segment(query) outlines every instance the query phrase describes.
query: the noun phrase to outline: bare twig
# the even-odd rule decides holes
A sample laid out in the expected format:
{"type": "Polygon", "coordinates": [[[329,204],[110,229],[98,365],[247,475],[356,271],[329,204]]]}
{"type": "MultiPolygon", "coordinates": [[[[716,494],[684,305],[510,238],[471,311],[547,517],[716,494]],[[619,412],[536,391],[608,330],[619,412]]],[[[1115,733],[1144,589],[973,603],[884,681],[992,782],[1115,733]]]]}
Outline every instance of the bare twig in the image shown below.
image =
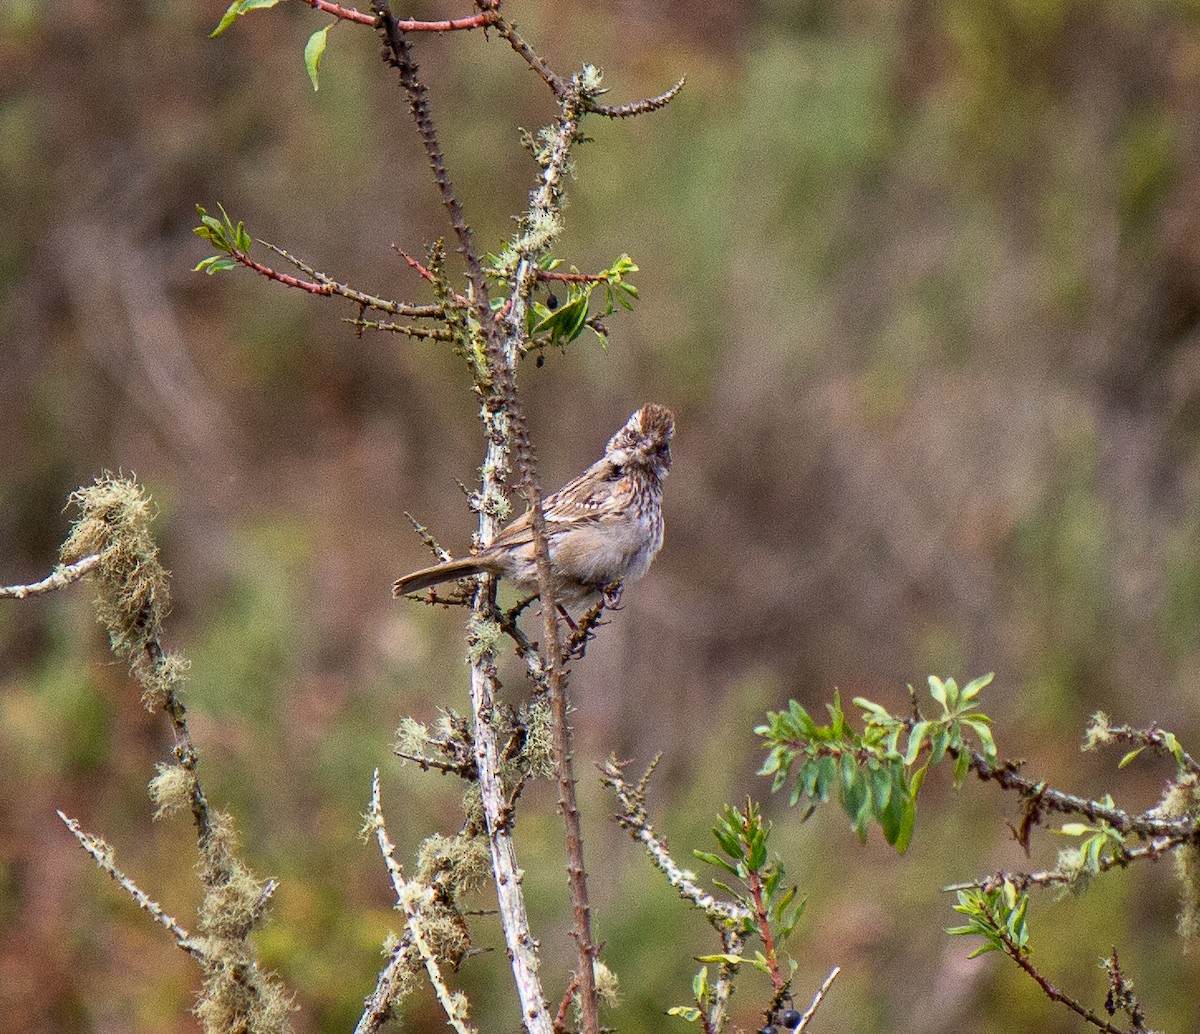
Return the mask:
{"type": "MultiPolygon", "coordinates": [[[[431,284],[438,284],[438,279],[435,273],[414,257],[394,244],[392,246],[417,273],[431,284]]],[[[465,296],[452,292],[450,296],[453,302],[464,309],[469,308],[470,302],[465,296]]]]}
{"type": "Polygon", "coordinates": [[[188,954],[199,960],[204,958],[203,952],[192,942],[190,934],[156,902],[141,890],[114,862],[111,848],[101,839],[83,830],[77,821],[58,810],[57,814],[85,850],[94,860],[98,867],[105,872],[132,897],[135,903],[170,933],[179,947],[188,954]]]}
{"type": "Polygon", "coordinates": [[[835,965],[814,996],[810,1005],[802,1016],[799,1024],[794,1030],[794,1034],[801,1034],[807,1027],[822,1003],[832,984],[840,972],[840,967],[835,965]]]}
{"type": "Polygon", "coordinates": [[[406,510],[404,514],[423,543],[432,551],[439,562],[448,562],[453,559],[451,554],[440,545],[426,527],[411,513],[406,510]]]}
{"type": "Polygon", "coordinates": [[[1081,1018],[1107,1034],[1131,1034],[1127,1029],[1115,1025],[1107,1021],[1095,1011],[1086,1007],[1049,981],[1032,963],[1027,956],[1012,940],[1002,926],[997,926],[996,931],[1007,955],[1036,982],[1048,999],[1065,1006],[1081,1018]]]}
{"type": "MultiPolygon", "coordinates": [[[[489,297],[483,266],[449,176],[429,106],[426,88],[421,80],[401,23],[395,19],[386,0],[375,0],[373,7],[377,16],[390,63],[398,70],[401,82],[409,101],[409,106],[424,147],[441,201],[448,214],[452,228],[458,241],[458,250],[466,264],[474,315],[482,332],[488,338],[493,367],[497,366],[495,353],[499,347],[490,331],[489,297]]],[[[498,24],[501,20],[497,11],[492,20],[498,24]]],[[[494,10],[490,5],[481,14],[494,10]]]]}
{"type": "MultiPolygon", "coordinates": [[[[545,672],[552,720],[552,744],[559,787],[559,807],[566,829],[567,872],[579,961],[576,973],[584,1034],[599,1034],[600,1028],[594,970],[596,950],[592,937],[581,827],[576,797],[567,714],[566,675],[540,490],[535,473],[535,459],[516,405],[509,419],[513,419],[523,489],[531,509],[531,527],[543,618],[542,667],[545,672]]],[[[559,121],[544,159],[541,180],[533,194],[526,225],[552,225],[561,206],[562,185],[568,169],[571,148],[578,138],[582,87],[577,76],[561,99],[559,121]]],[[[507,305],[506,321],[511,349],[514,354],[523,335],[527,306],[538,281],[538,259],[548,249],[551,235],[526,233],[515,246],[517,261],[507,305]]]]}
{"type": "Polygon", "coordinates": [[[0,598],[24,599],[30,596],[45,594],[65,587],[79,580],[95,569],[100,563],[100,554],[92,554],[74,563],[57,565],[53,572],[45,578],[35,583],[0,587],[0,598]]]}
{"type": "Polygon", "coordinates": [[[620,763],[611,758],[600,767],[602,783],[613,791],[622,807],[615,817],[618,824],[646,849],[652,861],[684,899],[703,911],[715,924],[739,923],[751,917],[751,911],[734,902],[721,901],[699,887],[693,874],[679,867],[670,854],[665,844],[655,833],[649,822],[645,806],[645,793],[649,777],[659,760],[657,755],[636,787],[626,780],[620,763]]]}
{"type": "Polygon", "coordinates": [[[367,330],[390,333],[395,333],[419,340],[432,340],[450,342],[454,341],[454,335],[448,330],[438,327],[420,327],[412,325],[369,320],[358,318],[347,318],[343,321],[361,330],[367,330]]]}
{"type": "Polygon", "coordinates": [[[623,119],[653,112],[665,108],[683,88],[686,81],[685,77],[679,79],[672,87],[659,95],[617,106],[601,105],[590,101],[587,106],[587,110],[606,117],[623,119]]]}
{"type": "Polygon", "coordinates": [[[567,1021],[570,1005],[579,988],[579,979],[578,974],[573,974],[565,991],[554,1020],[554,1028],[555,1034],[566,1034],[567,1028],[567,1021]]]}
{"type": "Polygon", "coordinates": [[[352,8],[347,8],[327,0],[303,0],[319,12],[332,15],[336,18],[368,25],[374,25],[377,20],[374,16],[360,12],[352,8]]]}
{"type": "Polygon", "coordinates": [[[1181,769],[1195,775],[1200,775],[1200,762],[1178,744],[1170,734],[1158,728],[1138,729],[1126,724],[1118,726],[1105,725],[1104,729],[1105,737],[1143,748],[1149,748],[1159,755],[1169,755],[1176,758],[1181,769]]]}
{"type": "Polygon", "coordinates": [[[1160,837],[1193,838],[1200,834],[1200,825],[1195,817],[1165,818],[1152,813],[1132,814],[1122,809],[1087,798],[1050,788],[1043,782],[1035,782],[1020,775],[1016,765],[1011,762],[993,764],[977,751],[969,751],[969,766],[981,780],[995,782],[1004,789],[1016,791],[1037,814],[1044,809],[1064,814],[1081,815],[1093,821],[1104,821],[1122,834],[1134,834],[1148,838],[1160,837]]]}
{"type": "Polygon", "coordinates": [[[343,284],[324,274],[282,248],[267,241],[256,238],[256,242],[278,254],[312,279],[308,282],[280,273],[251,259],[247,254],[234,249],[231,253],[232,257],[270,279],[319,295],[343,297],[364,307],[402,317],[438,319],[445,315],[444,307],[438,304],[416,305],[401,303],[362,292],[343,284]]]}
{"type": "Polygon", "coordinates": [[[512,48],[543,80],[551,89],[557,99],[562,102],[568,91],[568,83],[550,68],[548,64],[536,53],[516,31],[516,25],[501,17],[493,23],[496,32],[509,43],[512,48]]]}

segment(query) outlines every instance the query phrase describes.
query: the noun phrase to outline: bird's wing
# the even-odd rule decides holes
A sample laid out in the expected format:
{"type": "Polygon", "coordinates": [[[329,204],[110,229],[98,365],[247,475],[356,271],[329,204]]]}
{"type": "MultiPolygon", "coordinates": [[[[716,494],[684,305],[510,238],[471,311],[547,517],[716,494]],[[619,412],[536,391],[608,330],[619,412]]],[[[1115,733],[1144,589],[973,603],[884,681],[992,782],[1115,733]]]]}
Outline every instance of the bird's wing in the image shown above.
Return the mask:
{"type": "MultiPolygon", "coordinates": [[[[602,459],[558,491],[544,499],[543,508],[548,534],[551,538],[572,526],[602,522],[611,509],[608,503],[614,493],[614,483],[609,479],[613,466],[607,459],[602,459]]],[[[527,512],[499,531],[489,548],[517,546],[533,542],[531,510],[527,512]]]]}

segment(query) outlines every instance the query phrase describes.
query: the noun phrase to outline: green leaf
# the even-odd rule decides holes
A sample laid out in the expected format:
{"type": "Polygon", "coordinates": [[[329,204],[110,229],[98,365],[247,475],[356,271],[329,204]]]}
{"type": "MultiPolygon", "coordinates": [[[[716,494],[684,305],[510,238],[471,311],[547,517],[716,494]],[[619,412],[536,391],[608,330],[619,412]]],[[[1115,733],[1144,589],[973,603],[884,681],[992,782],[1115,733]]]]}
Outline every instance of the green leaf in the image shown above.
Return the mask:
{"type": "Polygon", "coordinates": [[[224,14],[217,27],[210,34],[210,38],[214,38],[228,29],[238,17],[253,10],[269,8],[275,6],[281,0],[234,0],[224,14]]]}
{"type": "Polygon", "coordinates": [[[238,263],[233,259],[222,255],[212,256],[203,260],[194,267],[193,271],[205,271],[209,276],[218,272],[227,271],[236,268],[238,263]]]}
{"type": "Polygon", "coordinates": [[[735,954],[727,953],[712,954],[714,955],[700,956],[696,957],[696,961],[703,963],[722,963],[733,966],[738,966],[751,960],[735,954]]]}
{"type": "Polygon", "coordinates": [[[239,221],[237,225],[235,236],[235,242],[238,250],[245,254],[249,253],[252,243],[250,236],[246,230],[243,222],[239,221]]]}
{"type": "Polygon", "coordinates": [[[706,1001],[708,994],[708,971],[707,966],[702,966],[693,979],[693,990],[695,1001],[702,1003],[706,1001]]]}
{"type": "Polygon", "coordinates": [[[973,716],[963,720],[963,724],[971,729],[979,740],[981,751],[989,761],[993,761],[997,758],[994,738],[990,729],[979,717],[973,716]]]}
{"type": "Polygon", "coordinates": [[[687,1022],[694,1022],[700,1018],[701,1014],[700,1010],[691,1006],[676,1006],[670,1007],[667,1011],[667,1015],[676,1016],[683,1019],[687,1022]]]}
{"type": "MultiPolygon", "coordinates": [[[[987,953],[1001,950],[1001,945],[989,942],[974,950],[968,954],[967,959],[973,959],[987,953]]],[[[964,931],[960,929],[947,931],[951,933],[962,932],[972,932],[970,931],[964,931]]]]}
{"type": "Polygon", "coordinates": [[[928,677],[929,691],[934,700],[938,703],[945,709],[947,708],[947,688],[945,683],[941,679],[932,675],[928,677]]]}
{"type": "Polygon", "coordinates": [[[700,860],[720,868],[734,875],[738,875],[735,867],[716,854],[699,850],[700,849],[693,849],[693,855],[700,860]]]}
{"type": "Polygon", "coordinates": [[[988,674],[977,678],[968,683],[963,689],[961,693],[960,698],[963,703],[969,702],[979,695],[980,691],[991,683],[994,677],[994,673],[988,673],[988,674]]]}
{"type": "Polygon", "coordinates": [[[319,89],[319,66],[327,45],[329,30],[333,27],[333,23],[313,32],[309,38],[304,49],[304,58],[307,71],[315,92],[319,89]]]}
{"type": "Polygon", "coordinates": [[[930,757],[929,764],[936,764],[940,762],[945,755],[946,749],[950,740],[950,735],[947,729],[943,727],[939,727],[937,732],[930,739],[930,757]]]}
{"type": "Polygon", "coordinates": [[[928,721],[918,721],[914,725],[910,733],[908,745],[904,757],[904,765],[912,765],[916,760],[927,738],[928,730],[932,723],[928,721]]]}
{"type": "Polygon", "coordinates": [[[915,802],[908,800],[903,806],[900,821],[893,844],[899,854],[903,855],[910,844],[915,823],[916,811],[915,802]]]}
{"type": "Polygon", "coordinates": [[[552,342],[557,342],[561,337],[569,341],[576,337],[586,322],[590,291],[584,291],[554,311],[546,318],[538,322],[532,329],[533,335],[544,334],[549,336],[552,342]]]}
{"type": "Polygon", "coordinates": [[[1119,762],[1118,768],[1122,769],[1131,763],[1144,751],[1145,747],[1143,746],[1134,749],[1125,754],[1119,762]]]}
{"type": "Polygon", "coordinates": [[[953,785],[956,790],[961,788],[969,771],[970,761],[970,756],[965,750],[961,750],[955,762],[953,785]]]}
{"type": "Polygon", "coordinates": [[[1086,823],[1076,822],[1064,823],[1059,829],[1058,832],[1064,835],[1071,836],[1081,836],[1093,832],[1094,828],[1086,823]]]}

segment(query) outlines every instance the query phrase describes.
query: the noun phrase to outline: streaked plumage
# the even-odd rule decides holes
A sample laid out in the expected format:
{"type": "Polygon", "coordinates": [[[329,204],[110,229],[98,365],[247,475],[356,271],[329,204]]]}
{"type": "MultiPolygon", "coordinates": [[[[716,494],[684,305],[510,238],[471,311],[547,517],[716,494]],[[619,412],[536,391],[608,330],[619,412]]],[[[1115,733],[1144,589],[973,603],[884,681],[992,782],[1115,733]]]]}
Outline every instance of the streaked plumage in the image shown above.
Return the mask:
{"type": "MultiPolygon", "coordinates": [[[[655,403],[641,407],[608,442],[604,457],[543,502],[551,569],[558,601],[569,608],[590,600],[611,583],[631,581],[643,575],[662,545],[661,484],[670,467],[674,417],[669,409],[655,403]]],[[[488,572],[508,579],[523,591],[537,591],[531,516],[529,511],[500,531],[490,545],[475,555],[417,571],[396,581],[393,591],[395,597],[409,594],[449,580],[488,572]]]]}

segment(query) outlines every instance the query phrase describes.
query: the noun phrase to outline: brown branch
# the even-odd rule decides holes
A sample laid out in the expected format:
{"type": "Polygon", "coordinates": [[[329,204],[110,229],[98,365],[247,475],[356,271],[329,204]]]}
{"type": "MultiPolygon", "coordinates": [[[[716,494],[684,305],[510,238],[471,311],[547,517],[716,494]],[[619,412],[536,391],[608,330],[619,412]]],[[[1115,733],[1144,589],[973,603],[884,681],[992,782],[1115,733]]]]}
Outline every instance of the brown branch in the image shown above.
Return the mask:
{"type": "MultiPolygon", "coordinates": [[[[1100,803],[1094,800],[1052,789],[1042,782],[1035,782],[1019,775],[1016,764],[1010,761],[994,765],[976,751],[969,751],[969,766],[981,780],[995,782],[1004,789],[1015,791],[1039,810],[1043,808],[1063,814],[1082,815],[1093,821],[1104,821],[1121,833],[1152,837],[1164,836],[1171,837],[1194,838],[1200,835],[1200,822],[1195,817],[1161,818],[1148,813],[1132,815],[1122,809],[1100,803]]],[[[958,751],[947,751],[953,756],[958,757],[958,751]]]]}
{"type": "Polygon", "coordinates": [[[435,21],[424,21],[413,19],[395,20],[396,27],[403,33],[420,31],[435,32],[467,31],[479,28],[485,28],[496,23],[500,17],[498,9],[490,8],[476,15],[455,19],[435,21]]]}
{"type": "Polygon", "coordinates": [[[1033,965],[1029,959],[1009,937],[1001,925],[996,925],[995,930],[1009,957],[1034,980],[1049,999],[1065,1006],[1084,1020],[1107,1034],[1130,1034],[1129,1030],[1117,1026],[1105,1020],[1093,1010],[1087,1008],[1053,984],[1033,965]]]}
{"type": "Polygon", "coordinates": [[[536,274],[538,281],[555,281],[571,283],[594,283],[607,282],[610,277],[598,274],[562,273],[552,271],[538,270],[536,274]]]}
{"type": "Polygon", "coordinates": [[[516,25],[501,17],[497,17],[493,25],[498,34],[509,43],[512,48],[543,80],[551,89],[557,99],[561,101],[567,96],[569,88],[567,82],[550,68],[548,64],[532,49],[516,31],[516,25]]]}
{"type": "MultiPolygon", "coordinates": [[[[487,9],[476,15],[455,19],[428,21],[413,19],[396,20],[396,24],[401,32],[439,32],[466,31],[489,26],[499,18],[498,10],[487,9]]],[[[364,13],[352,8],[347,8],[327,0],[303,0],[316,11],[334,16],[339,19],[376,27],[379,23],[379,16],[364,13]]]]}
{"type": "Polygon", "coordinates": [[[567,1018],[570,1004],[579,987],[579,979],[577,974],[572,976],[565,991],[553,1023],[555,1034],[566,1034],[567,1028],[567,1018]]]}
{"type": "MultiPolygon", "coordinates": [[[[584,1034],[599,1034],[600,1029],[594,967],[597,950],[592,938],[581,825],[575,789],[563,652],[540,487],[536,477],[536,461],[516,395],[508,397],[509,417],[523,489],[530,507],[532,535],[543,619],[541,658],[550,704],[553,752],[559,787],[559,809],[564,821],[568,884],[573,916],[573,936],[577,943],[579,994],[584,1034]]],[[[580,115],[580,92],[574,82],[563,97],[559,120],[539,184],[531,199],[530,216],[553,216],[561,202],[562,181],[568,164],[570,150],[577,138],[580,115]]],[[[537,279],[539,253],[532,244],[517,245],[519,258],[513,278],[505,322],[510,345],[505,351],[515,356],[524,330],[524,314],[537,279]]]]}
{"type": "MultiPolygon", "coordinates": [[[[394,244],[392,246],[421,277],[431,283],[437,285],[438,280],[434,273],[417,259],[394,244]]],[[[455,304],[467,309],[470,304],[466,297],[456,292],[451,292],[450,297],[455,304]]]]}
{"type": "MultiPolygon", "coordinates": [[[[1167,733],[1153,726],[1147,729],[1136,729],[1126,724],[1119,726],[1106,726],[1104,732],[1116,740],[1134,744],[1142,748],[1151,748],[1156,754],[1175,757],[1175,752],[1168,743],[1167,733]]],[[[1178,746],[1178,763],[1180,768],[1195,775],[1200,775],[1200,763],[1188,752],[1178,746]]]]}
{"type": "MultiPolygon", "coordinates": [[[[398,71],[418,133],[421,138],[442,205],[447,210],[452,228],[458,241],[458,252],[463,256],[472,290],[472,302],[476,318],[488,341],[494,376],[499,372],[498,353],[499,347],[489,330],[491,322],[488,290],[482,263],[474,244],[472,231],[466,222],[462,208],[454,192],[427,99],[427,89],[418,74],[418,69],[400,23],[393,16],[386,0],[375,0],[373,7],[378,18],[389,61],[398,71]]],[[[502,21],[497,11],[490,7],[481,14],[491,14],[496,25],[502,21]]]]}
{"type": "Polygon", "coordinates": [[[662,109],[674,99],[685,85],[686,77],[682,77],[668,90],[658,95],[618,106],[601,105],[591,101],[586,104],[587,110],[605,117],[623,119],[653,112],[662,109]]]}
{"type": "Polygon", "coordinates": [[[439,304],[415,305],[403,303],[364,293],[339,282],[314,268],[282,248],[262,239],[256,239],[258,243],[278,254],[313,279],[313,283],[308,284],[293,277],[278,273],[249,259],[244,253],[234,250],[232,257],[268,277],[291,286],[296,286],[315,294],[341,296],[362,306],[393,315],[415,318],[439,319],[445,317],[445,307],[439,304]]]}
{"type": "Polygon", "coordinates": [[[369,330],[379,332],[401,334],[414,339],[450,342],[454,341],[454,336],[450,331],[437,327],[421,327],[412,325],[355,318],[347,318],[343,321],[361,330],[369,330]]]}

